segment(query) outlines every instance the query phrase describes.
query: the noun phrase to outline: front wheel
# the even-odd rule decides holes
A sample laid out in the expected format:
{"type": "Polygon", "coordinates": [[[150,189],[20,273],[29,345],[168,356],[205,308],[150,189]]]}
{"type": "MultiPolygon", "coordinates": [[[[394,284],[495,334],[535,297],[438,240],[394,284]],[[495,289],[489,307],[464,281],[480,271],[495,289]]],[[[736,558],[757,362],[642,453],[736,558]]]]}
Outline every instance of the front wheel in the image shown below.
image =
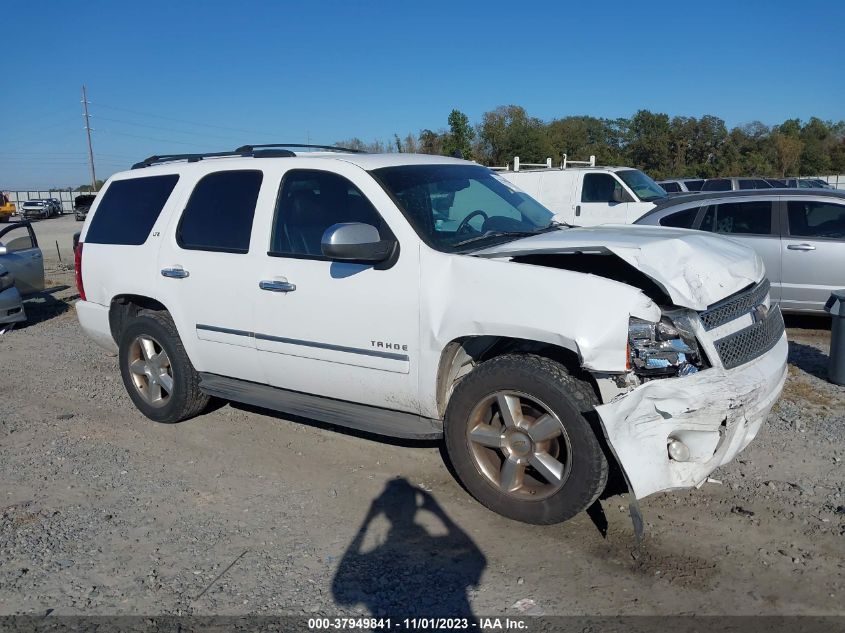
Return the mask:
{"type": "Polygon", "coordinates": [[[136,407],[147,417],[157,422],[174,423],[197,415],[203,411],[209,402],[209,397],[199,390],[199,377],[185,351],[175,325],[168,314],[144,309],[128,325],[121,334],[119,348],[120,370],[126,390],[136,407]]]}
{"type": "Polygon", "coordinates": [[[461,482],[478,501],[499,514],[527,523],[550,524],[568,520],[591,505],[604,489],[608,474],[608,463],[595,434],[586,417],[598,402],[590,385],[570,375],[562,365],[545,358],[526,354],[501,356],[482,363],[457,385],[447,407],[445,433],[448,456],[461,482]]]}

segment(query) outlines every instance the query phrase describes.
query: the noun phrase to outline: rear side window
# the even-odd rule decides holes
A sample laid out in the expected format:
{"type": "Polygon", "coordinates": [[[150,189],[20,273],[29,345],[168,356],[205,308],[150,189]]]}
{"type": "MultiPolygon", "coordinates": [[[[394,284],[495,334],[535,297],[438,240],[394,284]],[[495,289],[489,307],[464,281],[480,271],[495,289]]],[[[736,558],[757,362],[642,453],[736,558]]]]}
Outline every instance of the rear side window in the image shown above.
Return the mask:
{"type": "Polygon", "coordinates": [[[845,205],[826,202],[804,201],[788,201],[788,211],[789,235],[800,237],[845,238],[845,205]]]}
{"type": "Polygon", "coordinates": [[[756,181],[744,179],[740,179],[738,182],[739,188],[741,190],[749,190],[753,189],[758,188],[756,185],[756,181]]]}
{"type": "Polygon", "coordinates": [[[716,233],[729,234],[740,234],[767,235],[771,233],[771,224],[772,218],[771,207],[772,203],[768,201],[751,201],[738,203],[729,203],[710,206],[704,216],[700,229],[716,233]]]}
{"type": "Polygon", "coordinates": [[[694,222],[698,213],[699,207],[693,207],[695,208],[688,209],[671,214],[664,217],[659,220],[660,225],[663,226],[679,228],[692,228],[694,222]]]}
{"type": "Polygon", "coordinates": [[[732,188],[730,179],[711,179],[705,181],[702,186],[701,191],[730,191],[732,188]]]}
{"type": "Polygon", "coordinates": [[[87,233],[85,241],[89,243],[133,245],[141,245],[146,241],[152,228],[179,179],[178,175],[173,174],[116,181],[111,183],[102,198],[87,233]]]}
{"type": "Polygon", "coordinates": [[[256,170],[218,171],[203,177],[197,184],[181,217],[177,231],[177,242],[183,249],[214,251],[244,254],[248,252],[255,208],[264,173],[256,170]]]}
{"type": "Polygon", "coordinates": [[[689,192],[690,191],[701,191],[705,180],[696,179],[698,180],[685,180],[684,182],[689,192]]]}

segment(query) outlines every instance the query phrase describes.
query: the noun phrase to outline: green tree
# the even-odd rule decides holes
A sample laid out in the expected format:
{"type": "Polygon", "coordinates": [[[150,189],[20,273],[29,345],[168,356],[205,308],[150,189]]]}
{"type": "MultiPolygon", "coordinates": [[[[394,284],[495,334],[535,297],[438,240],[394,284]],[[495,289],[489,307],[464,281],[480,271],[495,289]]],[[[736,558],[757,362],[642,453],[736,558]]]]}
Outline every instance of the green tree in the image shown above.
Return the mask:
{"type": "Polygon", "coordinates": [[[772,135],[777,158],[777,167],[779,176],[796,175],[799,170],[800,160],[803,147],[803,143],[796,135],[788,134],[779,131],[772,135]]]}
{"type": "Polygon", "coordinates": [[[97,179],[95,182],[95,187],[92,187],[91,183],[87,184],[79,185],[75,190],[87,192],[94,191],[100,191],[105,183],[104,180],[97,179]]]}
{"type": "Polygon", "coordinates": [[[552,152],[545,139],[543,122],[528,115],[523,107],[513,105],[509,106],[501,106],[495,110],[484,114],[480,129],[482,159],[490,165],[504,165],[517,156],[524,162],[541,162],[552,152]]]}
{"type": "Polygon", "coordinates": [[[423,129],[419,135],[419,153],[441,155],[444,153],[445,133],[441,132],[435,132],[429,129],[423,129]]]}
{"type": "Polygon", "coordinates": [[[636,164],[656,177],[663,177],[672,174],[672,162],[670,158],[672,143],[670,123],[668,115],[660,113],[652,113],[646,110],[640,110],[631,119],[629,129],[629,142],[627,148],[628,157],[636,164]]]}
{"type": "Polygon", "coordinates": [[[469,118],[463,113],[456,109],[453,109],[448,116],[448,122],[450,130],[443,143],[443,150],[446,155],[453,155],[460,154],[460,156],[468,160],[472,160],[473,154],[472,142],[475,136],[475,132],[469,122],[469,118]]]}
{"type": "Polygon", "coordinates": [[[800,165],[800,174],[805,175],[826,175],[830,170],[832,146],[835,142],[830,125],[818,118],[812,117],[801,129],[799,134],[803,147],[800,165]]]}

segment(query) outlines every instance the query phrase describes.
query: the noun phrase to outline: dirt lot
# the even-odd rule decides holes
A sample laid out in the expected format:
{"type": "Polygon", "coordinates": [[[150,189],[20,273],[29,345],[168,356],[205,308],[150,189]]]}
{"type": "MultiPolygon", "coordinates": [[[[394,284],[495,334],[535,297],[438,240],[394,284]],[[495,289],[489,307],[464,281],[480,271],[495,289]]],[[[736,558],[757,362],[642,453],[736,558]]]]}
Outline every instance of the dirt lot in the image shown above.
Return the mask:
{"type": "MultiPolygon", "coordinates": [[[[646,541],[635,550],[625,495],[602,501],[608,524],[606,538],[587,514],[555,527],[525,526],[494,515],[469,498],[447,473],[436,445],[384,442],[229,404],[193,420],[173,426],[150,423],[133,408],[122,387],[115,360],[88,342],[78,328],[73,307],[72,273],[59,270],[42,237],[53,292],[27,302],[32,323],[0,336],[0,608],[1,613],[112,614],[256,614],[427,612],[519,615],[518,601],[531,614],[845,614],[845,495],[845,389],[824,382],[829,333],[824,320],[790,322],[790,380],[768,424],[741,458],[713,475],[719,480],[698,490],[656,495],[640,502],[646,522],[646,541]]],[[[79,225],[66,216],[36,225],[39,237],[55,230],[61,245],[79,225]]]]}

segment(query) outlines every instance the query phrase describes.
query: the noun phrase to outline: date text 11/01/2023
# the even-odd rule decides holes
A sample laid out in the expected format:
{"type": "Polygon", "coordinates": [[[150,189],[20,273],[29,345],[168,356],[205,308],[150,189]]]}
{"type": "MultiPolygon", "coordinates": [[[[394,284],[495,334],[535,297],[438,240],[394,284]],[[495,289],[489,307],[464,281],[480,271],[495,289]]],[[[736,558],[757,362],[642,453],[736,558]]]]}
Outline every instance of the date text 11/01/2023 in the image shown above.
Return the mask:
{"type": "Polygon", "coordinates": [[[311,630],[439,630],[447,629],[462,630],[527,630],[527,622],[521,619],[492,617],[472,618],[406,618],[402,619],[388,618],[372,618],[361,617],[357,618],[309,618],[307,627],[311,630]]]}

